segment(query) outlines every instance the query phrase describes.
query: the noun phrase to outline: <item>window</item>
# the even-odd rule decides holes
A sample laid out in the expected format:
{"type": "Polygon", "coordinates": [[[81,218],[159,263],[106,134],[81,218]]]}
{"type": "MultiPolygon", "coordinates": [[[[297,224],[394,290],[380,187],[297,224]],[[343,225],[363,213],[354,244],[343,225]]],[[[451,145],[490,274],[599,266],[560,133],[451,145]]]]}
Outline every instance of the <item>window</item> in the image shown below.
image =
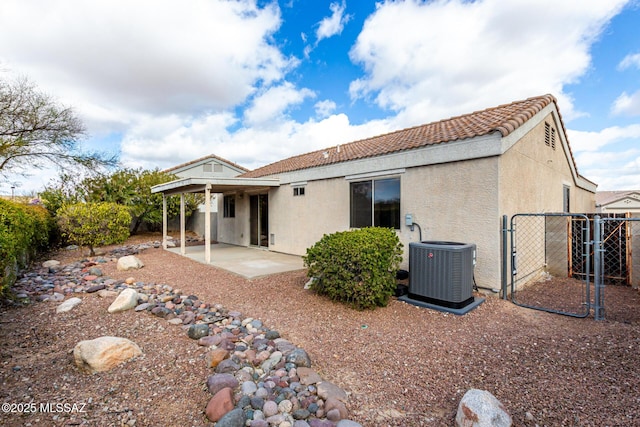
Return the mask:
{"type": "Polygon", "coordinates": [[[203,172],[208,173],[212,172],[212,164],[203,164],[203,172]]]}
{"type": "Polygon", "coordinates": [[[223,201],[224,208],[223,209],[223,217],[228,218],[234,218],[235,216],[235,195],[231,195],[227,196],[224,196],[223,201]]]}
{"type": "Polygon", "coordinates": [[[569,213],[570,211],[570,187],[564,184],[563,189],[563,212],[565,213],[569,213]]]}
{"type": "Polygon", "coordinates": [[[293,196],[304,196],[305,194],[305,187],[294,187],[293,190],[293,196]]]}
{"type": "Polygon", "coordinates": [[[400,229],[400,178],[388,178],[383,179],[354,182],[350,183],[350,227],[355,228],[359,228],[371,226],[386,227],[396,229],[400,229]]]}
{"type": "Polygon", "coordinates": [[[213,166],[213,172],[217,173],[221,173],[223,170],[223,165],[221,164],[215,163],[213,166]]]}
{"type": "Polygon", "coordinates": [[[545,122],[545,145],[551,147],[554,151],[556,148],[556,130],[547,122],[545,122]]]}

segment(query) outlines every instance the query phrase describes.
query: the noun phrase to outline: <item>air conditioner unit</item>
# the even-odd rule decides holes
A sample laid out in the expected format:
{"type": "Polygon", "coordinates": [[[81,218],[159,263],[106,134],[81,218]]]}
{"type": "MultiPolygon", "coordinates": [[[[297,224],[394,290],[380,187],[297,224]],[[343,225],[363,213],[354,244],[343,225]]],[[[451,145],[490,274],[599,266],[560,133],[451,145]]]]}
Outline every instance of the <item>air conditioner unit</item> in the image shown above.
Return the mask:
{"type": "Polygon", "coordinates": [[[465,307],[474,302],[473,292],[474,270],[477,245],[445,241],[424,241],[409,243],[409,298],[445,307],[457,309],[465,307]]]}

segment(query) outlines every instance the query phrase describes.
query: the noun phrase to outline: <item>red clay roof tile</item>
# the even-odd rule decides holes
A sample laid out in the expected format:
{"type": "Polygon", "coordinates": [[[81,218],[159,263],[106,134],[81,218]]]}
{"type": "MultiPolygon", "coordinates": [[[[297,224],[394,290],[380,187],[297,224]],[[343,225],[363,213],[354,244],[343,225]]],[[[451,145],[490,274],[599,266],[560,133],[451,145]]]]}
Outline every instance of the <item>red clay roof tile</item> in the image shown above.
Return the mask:
{"type": "Polygon", "coordinates": [[[548,105],[557,101],[552,95],[544,95],[491,108],[443,120],[353,142],[334,147],[295,156],[259,168],[241,175],[248,178],[261,177],[310,168],[387,154],[486,135],[499,131],[503,137],[507,136],[548,105]]]}

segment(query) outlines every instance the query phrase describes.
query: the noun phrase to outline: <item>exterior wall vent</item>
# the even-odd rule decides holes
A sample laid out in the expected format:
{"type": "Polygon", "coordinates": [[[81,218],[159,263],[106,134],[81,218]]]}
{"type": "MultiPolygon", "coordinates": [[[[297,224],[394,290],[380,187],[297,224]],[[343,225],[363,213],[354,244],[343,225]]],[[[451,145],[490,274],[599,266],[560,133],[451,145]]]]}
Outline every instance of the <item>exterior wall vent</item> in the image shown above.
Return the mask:
{"type": "Polygon", "coordinates": [[[472,294],[474,278],[473,273],[476,255],[476,245],[444,241],[423,241],[409,244],[409,297],[424,302],[455,309],[462,308],[474,302],[474,298],[472,294]]]}

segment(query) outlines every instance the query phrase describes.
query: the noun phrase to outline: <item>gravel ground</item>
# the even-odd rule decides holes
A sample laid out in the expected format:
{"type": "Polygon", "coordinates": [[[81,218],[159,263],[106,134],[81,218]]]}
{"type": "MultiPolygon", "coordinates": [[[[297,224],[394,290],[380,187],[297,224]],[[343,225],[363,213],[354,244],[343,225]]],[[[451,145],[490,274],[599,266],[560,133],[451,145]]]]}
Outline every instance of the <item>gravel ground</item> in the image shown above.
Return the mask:
{"type": "MultiPolygon", "coordinates": [[[[516,426],[640,426],[640,299],[637,291],[624,287],[606,287],[606,320],[579,319],[527,309],[493,297],[464,317],[419,308],[394,300],[387,307],[361,313],[304,290],[305,271],[294,272],[250,280],[159,249],[148,249],[138,255],[146,266],[137,272],[117,272],[113,261],[101,266],[106,275],[120,280],[132,276],[139,282],[169,284],[187,293],[258,319],[309,353],[316,369],[325,380],[334,382],[349,392],[350,418],[366,426],[452,426],[460,397],[470,388],[489,390],[508,408],[516,426]]],[[[83,303],[68,313],[55,314],[56,302],[42,302],[22,308],[0,306],[0,399],[2,403],[77,404],[77,410],[31,414],[0,413],[0,425],[64,425],[211,426],[202,413],[210,397],[204,384],[209,373],[204,362],[205,350],[190,340],[182,329],[146,313],[126,312],[108,315],[106,309],[111,302],[86,293],[83,303]],[[112,334],[134,340],[142,349],[145,355],[108,372],[91,375],[81,374],[74,365],[71,351],[78,341],[112,334]]]]}

